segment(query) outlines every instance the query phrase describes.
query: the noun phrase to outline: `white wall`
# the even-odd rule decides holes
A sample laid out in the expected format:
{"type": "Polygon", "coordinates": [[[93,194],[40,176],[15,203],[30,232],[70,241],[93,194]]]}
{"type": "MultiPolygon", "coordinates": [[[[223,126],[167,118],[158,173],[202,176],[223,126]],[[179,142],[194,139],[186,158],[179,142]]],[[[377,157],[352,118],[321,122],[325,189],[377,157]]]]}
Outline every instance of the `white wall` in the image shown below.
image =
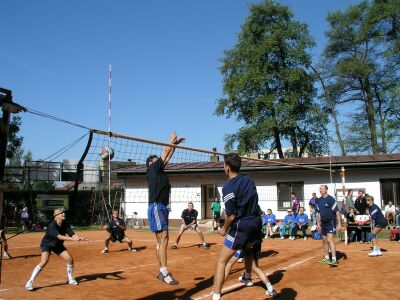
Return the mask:
{"type": "MultiPolygon", "coordinates": [[[[320,185],[324,184],[328,185],[330,195],[336,196],[336,191],[342,189],[341,178],[339,174],[333,176],[333,184],[330,183],[330,177],[328,172],[314,171],[303,170],[305,171],[279,172],[267,172],[249,173],[255,182],[259,196],[259,203],[262,210],[272,209],[278,219],[283,219],[287,211],[277,211],[277,182],[304,181],[304,195],[299,197],[304,198],[304,202],[300,204],[306,208],[306,213],[308,213],[308,202],[313,192],[315,191],[319,197],[319,189],[320,185]]],[[[170,176],[170,181],[172,186],[171,193],[171,208],[170,219],[179,219],[181,215],[182,210],[187,208],[187,202],[193,202],[196,210],[198,210],[200,219],[202,212],[202,194],[201,186],[205,184],[216,184],[221,196],[222,194],[222,188],[227,179],[222,172],[217,174],[209,175],[188,174],[183,176],[170,176]]],[[[379,179],[399,177],[399,170],[391,169],[363,169],[353,170],[349,169],[346,174],[346,190],[362,188],[366,189],[366,192],[375,197],[377,205],[380,205],[380,184],[379,179]]],[[[146,179],[144,177],[137,179],[127,179],[126,185],[126,213],[131,214],[136,210],[141,217],[147,218],[148,196],[146,179]]]]}

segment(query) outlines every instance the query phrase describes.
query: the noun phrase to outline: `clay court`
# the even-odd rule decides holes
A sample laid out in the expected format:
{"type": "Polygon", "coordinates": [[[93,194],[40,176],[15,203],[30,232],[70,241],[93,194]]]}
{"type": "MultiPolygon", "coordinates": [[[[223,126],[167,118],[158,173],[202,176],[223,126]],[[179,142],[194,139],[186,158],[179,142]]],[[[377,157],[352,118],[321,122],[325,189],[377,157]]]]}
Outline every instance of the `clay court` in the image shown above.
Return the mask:
{"type": "MultiPolygon", "coordinates": [[[[214,264],[223,239],[215,233],[205,233],[206,240],[212,245],[209,250],[200,248],[198,236],[192,232],[183,235],[179,249],[169,251],[169,269],[180,282],[179,286],[169,286],[157,280],[156,276],[159,270],[155,258],[155,242],[152,234],[145,231],[128,231],[127,235],[134,239],[134,246],[140,248],[140,252],[126,252],[126,244],[112,244],[108,254],[101,254],[105,232],[100,230],[80,232],[82,236],[87,236],[91,242],[87,244],[67,242],[66,246],[73,255],[75,262],[75,276],[79,282],[79,286],[70,286],[65,283],[66,276],[65,265],[61,259],[52,255],[50,262],[35,282],[36,291],[30,293],[24,289],[24,285],[40,258],[39,243],[44,233],[31,233],[20,235],[10,240],[10,252],[14,258],[3,262],[2,281],[0,289],[0,299],[212,299],[209,295],[212,289],[214,264]]],[[[369,245],[351,244],[347,247],[342,243],[338,243],[339,257],[339,267],[335,268],[317,263],[322,254],[321,241],[307,240],[288,241],[290,240],[269,239],[264,242],[260,266],[266,272],[279,293],[279,299],[344,299],[359,297],[363,299],[398,299],[398,293],[394,287],[400,276],[396,269],[400,262],[399,243],[386,241],[380,243],[385,255],[381,257],[368,258],[369,245]]],[[[237,263],[233,268],[229,279],[224,286],[223,299],[265,299],[264,290],[259,281],[254,278],[254,287],[245,287],[237,281],[244,264],[237,263]]],[[[176,231],[171,231],[170,240],[175,239],[176,231]]]]}

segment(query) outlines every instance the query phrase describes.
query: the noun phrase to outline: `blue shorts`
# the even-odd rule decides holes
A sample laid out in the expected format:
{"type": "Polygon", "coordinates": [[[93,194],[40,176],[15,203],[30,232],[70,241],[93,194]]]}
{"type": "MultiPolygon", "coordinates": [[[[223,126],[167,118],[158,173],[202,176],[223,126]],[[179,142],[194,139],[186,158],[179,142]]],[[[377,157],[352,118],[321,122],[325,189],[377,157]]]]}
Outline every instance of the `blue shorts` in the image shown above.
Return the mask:
{"type": "Polygon", "coordinates": [[[168,230],[168,219],[169,211],[168,207],[160,203],[151,203],[149,204],[148,213],[148,219],[150,230],[153,232],[165,231],[168,230]]]}
{"type": "Polygon", "coordinates": [[[323,236],[327,236],[327,234],[334,234],[336,231],[336,220],[332,220],[325,222],[321,222],[321,233],[323,236]]]}
{"type": "Polygon", "coordinates": [[[230,227],[227,234],[225,238],[224,245],[231,249],[235,250],[239,250],[246,247],[247,242],[252,242],[260,238],[260,234],[262,231],[262,222],[261,217],[257,216],[255,217],[251,217],[239,219],[235,224],[230,227]]]}

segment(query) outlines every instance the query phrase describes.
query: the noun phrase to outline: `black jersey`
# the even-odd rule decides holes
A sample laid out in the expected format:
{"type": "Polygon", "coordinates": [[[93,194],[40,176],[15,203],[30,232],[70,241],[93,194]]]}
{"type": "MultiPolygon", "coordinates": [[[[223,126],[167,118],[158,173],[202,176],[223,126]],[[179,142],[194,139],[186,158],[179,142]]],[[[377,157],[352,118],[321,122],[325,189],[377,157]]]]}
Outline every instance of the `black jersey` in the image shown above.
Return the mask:
{"type": "Polygon", "coordinates": [[[184,221],[186,225],[190,224],[195,220],[197,219],[198,215],[198,214],[197,210],[193,209],[191,212],[189,209],[184,209],[186,210],[183,210],[181,217],[184,221]]]}
{"type": "MultiPolygon", "coordinates": [[[[109,228],[113,237],[117,238],[117,239],[125,236],[125,233],[123,229],[116,225],[116,223],[114,219],[112,219],[109,223],[109,228]]],[[[119,225],[125,227],[125,223],[123,219],[119,219],[119,225]]]]}
{"type": "Polygon", "coordinates": [[[57,221],[54,221],[50,222],[46,230],[45,236],[43,238],[41,244],[43,246],[55,247],[57,245],[63,245],[64,241],[57,238],[58,235],[63,235],[64,237],[67,233],[71,238],[75,234],[71,227],[68,223],[64,221],[60,226],[55,222],[57,221]]]}
{"type": "Polygon", "coordinates": [[[155,162],[147,166],[147,177],[149,192],[149,203],[157,202],[162,204],[168,207],[171,187],[167,175],[164,170],[164,162],[162,158],[158,158],[155,162]]]}

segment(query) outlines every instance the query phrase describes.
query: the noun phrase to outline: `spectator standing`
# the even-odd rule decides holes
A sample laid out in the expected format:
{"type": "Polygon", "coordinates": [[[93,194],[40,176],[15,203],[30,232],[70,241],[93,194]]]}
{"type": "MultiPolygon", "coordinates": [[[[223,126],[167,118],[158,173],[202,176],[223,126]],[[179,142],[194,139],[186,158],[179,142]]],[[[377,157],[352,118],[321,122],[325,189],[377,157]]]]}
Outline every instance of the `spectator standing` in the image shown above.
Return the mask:
{"type": "Polygon", "coordinates": [[[291,209],[293,213],[294,216],[298,216],[297,215],[299,211],[300,205],[298,197],[296,196],[294,192],[291,192],[291,198],[292,202],[291,209]]]}
{"type": "Polygon", "coordinates": [[[29,223],[29,218],[28,209],[25,205],[21,211],[20,215],[22,228],[22,231],[26,231],[28,228],[30,221],[29,223]]]}
{"type": "Polygon", "coordinates": [[[316,193],[312,193],[312,197],[309,202],[310,216],[313,223],[313,225],[317,225],[317,213],[316,209],[317,199],[318,199],[316,193]]]}
{"type": "Polygon", "coordinates": [[[220,229],[220,225],[221,209],[221,205],[219,199],[220,198],[215,197],[213,202],[211,206],[211,209],[213,213],[213,218],[212,225],[213,231],[220,229]],[[218,226],[215,226],[216,225],[218,226]]]}
{"type": "Polygon", "coordinates": [[[355,207],[353,199],[353,192],[350,188],[345,199],[345,209],[346,213],[349,213],[351,208],[353,208],[354,211],[355,209],[355,207]]]}

